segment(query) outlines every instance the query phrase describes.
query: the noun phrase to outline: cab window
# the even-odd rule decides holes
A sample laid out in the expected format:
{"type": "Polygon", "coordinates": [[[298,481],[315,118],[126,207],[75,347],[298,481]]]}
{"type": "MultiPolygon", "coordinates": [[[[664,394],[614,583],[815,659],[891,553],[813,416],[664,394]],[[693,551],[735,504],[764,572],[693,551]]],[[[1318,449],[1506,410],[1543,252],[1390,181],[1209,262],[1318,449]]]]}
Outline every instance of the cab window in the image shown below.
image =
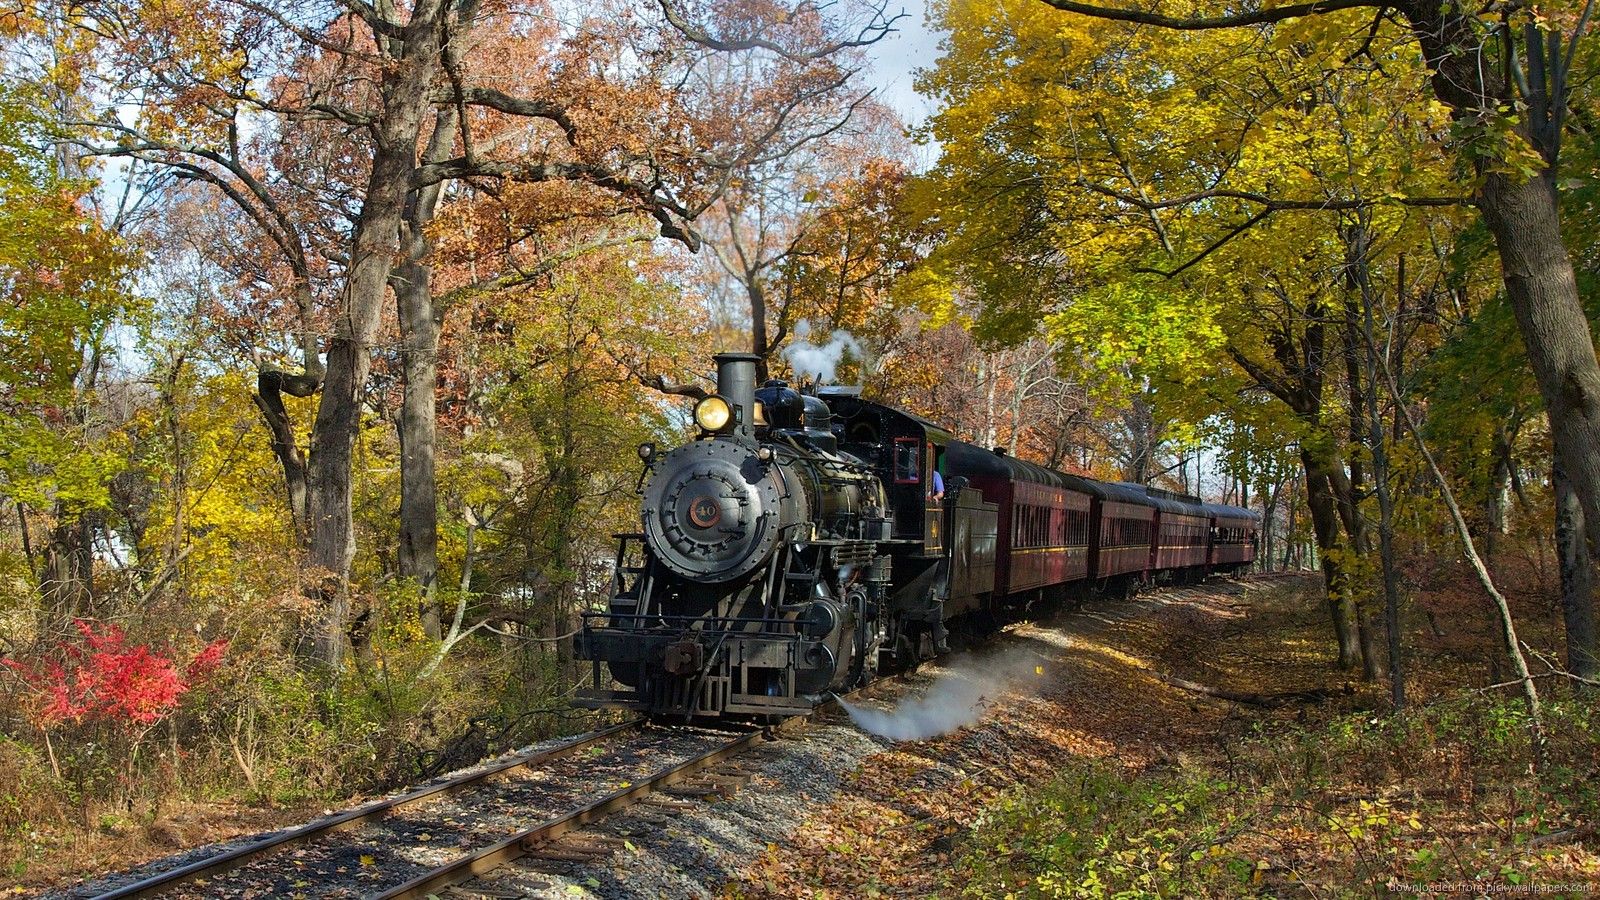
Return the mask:
{"type": "Polygon", "coordinates": [[[915,438],[896,438],[894,446],[894,481],[898,484],[921,482],[920,449],[920,441],[915,438]]]}

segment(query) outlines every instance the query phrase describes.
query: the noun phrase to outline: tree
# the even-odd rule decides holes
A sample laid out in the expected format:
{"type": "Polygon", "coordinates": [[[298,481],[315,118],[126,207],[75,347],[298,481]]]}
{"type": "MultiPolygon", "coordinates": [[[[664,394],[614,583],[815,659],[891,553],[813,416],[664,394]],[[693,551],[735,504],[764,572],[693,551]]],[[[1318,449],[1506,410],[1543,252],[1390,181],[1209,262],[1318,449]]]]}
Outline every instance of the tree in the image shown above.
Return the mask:
{"type": "Polygon", "coordinates": [[[869,93],[839,94],[830,107],[817,109],[808,119],[800,120],[769,152],[740,169],[702,221],[708,253],[702,278],[715,316],[731,331],[744,332],[739,340],[760,357],[757,379],[766,380],[779,350],[803,322],[824,332],[863,327],[876,299],[886,293],[895,265],[908,262],[907,248],[887,221],[905,178],[904,168],[893,159],[891,131],[899,129],[891,112],[872,102],[869,93]]]}
{"type": "MultiPolygon", "coordinates": [[[[1549,453],[1549,445],[1536,416],[1542,404],[1507,297],[1502,293],[1490,298],[1475,315],[1450,329],[1441,347],[1426,362],[1417,379],[1429,399],[1426,440],[1457,461],[1453,469],[1462,485],[1457,492],[1473,498],[1473,505],[1485,509],[1481,531],[1487,549],[1500,525],[1507,517],[1498,508],[1511,480],[1513,498],[1526,495],[1514,479],[1523,466],[1520,455],[1549,453]]],[[[1598,673],[1593,611],[1593,565],[1583,532],[1582,511],[1561,469],[1560,459],[1551,460],[1550,482],[1554,505],[1554,532],[1563,616],[1566,625],[1567,669],[1577,677],[1593,679],[1598,673]]]]}
{"type": "Polygon", "coordinates": [[[402,499],[403,569],[426,590],[433,582],[436,505],[432,484],[430,363],[441,317],[428,283],[429,227],[445,184],[496,192],[507,185],[570,182],[613,197],[626,209],[654,218],[661,235],[696,245],[690,225],[767,133],[843,82],[830,55],[880,36],[889,25],[876,8],[833,15],[817,9],[746,11],[721,30],[699,24],[708,11],[664,6],[654,23],[631,13],[596,19],[573,35],[526,27],[518,9],[428,0],[407,9],[356,1],[310,11],[299,5],[217,0],[196,9],[96,3],[76,11],[82,26],[107,38],[113,76],[98,98],[107,111],[130,105],[143,111],[131,124],[110,113],[84,121],[86,153],[144,159],[221,191],[253,224],[273,250],[297,310],[305,371],[291,375],[264,368],[259,396],[297,506],[300,481],[312,592],[323,612],[304,649],[310,659],[329,667],[340,659],[354,552],[351,463],[375,337],[392,287],[397,285],[408,370],[415,387],[401,414],[407,483],[402,499]],[[718,102],[697,91],[706,47],[770,60],[748,105],[718,102]],[[283,393],[318,396],[308,455],[301,455],[278,399],[283,393]],[[324,138],[306,166],[297,155],[305,138],[324,138]],[[531,96],[507,93],[512,84],[533,84],[531,96]]]}
{"type": "Polygon", "coordinates": [[[19,520],[28,566],[44,595],[47,623],[59,626],[92,611],[95,524],[91,514],[109,506],[108,484],[118,464],[106,446],[107,431],[91,414],[91,405],[110,346],[109,331],[137,308],[125,285],[135,255],[98,221],[83,202],[91,184],[64,176],[57,161],[43,146],[50,136],[47,121],[33,97],[12,88],[0,91],[0,327],[0,491],[19,520]],[[30,511],[47,519],[46,538],[36,549],[30,533],[30,511]]]}
{"type": "MultiPolygon", "coordinates": [[[[1349,27],[1342,10],[1369,10],[1372,35],[1380,34],[1391,10],[1396,10],[1422,54],[1434,96],[1448,108],[1456,127],[1436,139],[1456,151],[1473,172],[1472,197],[1495,241],[1506,286],[1550,420],[1557,453],[1582,505],[1591,545],[1600,546],[1600,366],[1560,223],[1560,154],[1568,123],[1579,43],[1589,28],[1594,3],[1556,9],[1470,7],[1454,0],[1442,3],[1420,0],[1392,4],[1358,0],[1300,3],[1230,14],[1173,16],[1072,0],[1043,0],[1056,9],[1104,20],[1186,31],[1259,28],[1303,17],[1328,20],[1301,27],[1318,38],[1349,27]]],[[[1267,210],[1282,201],[1265,197],[1267,210]]]]}
{"type": "MultiPolygon", "coordinates": [[[[1410,248],[1413,277],[1440,271],[1456,218],[1449,167],[1431,140],[1446,116],[1415,97],[1427,78],[1394,42],[1368,41],[1365,27],[1315,44],[1292,32],[1198,33],[1141,29],[1085,18],[1064,29],[1060,16],[1037,3],[947,6],[948,54],[920,83],[947,101],[928,129],[944,150],[939,164],[919,189],[918,202],[939,222],[944,239],[929,264],[979,288],[986,301],[975,327],[993,340],[1015,340],[1040,324],[1099,373],[1137,387],[1146,379],[1190,428],[1228,409],[1256,418],[1244,396],[1257,392],[1275,398],[1293,421],[1279,421],[1280,447],[1297,442],[1342,665],[1376,669],[1362,583],[1370,533],[1359,507],[1367,492],[1363,359],[1360,305],[1354,298],[1345,228],[1355,216],[1372,215],[1381,251],[1371,265],[1386,272],[1410,248]]],[[[1148,464],[1129,467],[1134,476],[1154,472],[1148,464]]]]}

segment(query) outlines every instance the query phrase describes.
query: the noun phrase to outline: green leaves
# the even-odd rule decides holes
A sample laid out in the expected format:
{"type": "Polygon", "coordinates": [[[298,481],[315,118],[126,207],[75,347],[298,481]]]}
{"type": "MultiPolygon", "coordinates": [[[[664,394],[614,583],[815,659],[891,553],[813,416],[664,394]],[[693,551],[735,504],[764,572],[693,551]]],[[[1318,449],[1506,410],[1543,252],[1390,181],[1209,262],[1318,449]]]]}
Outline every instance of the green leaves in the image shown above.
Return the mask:
{"type": "Polygon", "coordinates": [[[134,255],[104,229],[80,202],[88,186],[56,175],[51,155],[36,145],[48,137],[42,118],[24,92],[0,90],[0,411],[0,493],[12,501],[38,507],[57,501],[74,508],[98,507],[106,503],[105,484],[117,468],[114,459],[93,437],[85,415],[91,386],[85,383],[86,366],[107,351],[108,333],[135,305],[123,286],[134,255]]]}
{"type": "Polygon", "coordinates": [[[1082,292],[1045,320],[1048,336],[1078,348],[1081,358],[1103,376],[1118,377],[1129,375],[1167,377],[1184,383],[1199,377],[1213,364],[1225,339],[1205,298],[1189,294],[1179,286],[1145,279],[1106,283],[1082,292]]]}

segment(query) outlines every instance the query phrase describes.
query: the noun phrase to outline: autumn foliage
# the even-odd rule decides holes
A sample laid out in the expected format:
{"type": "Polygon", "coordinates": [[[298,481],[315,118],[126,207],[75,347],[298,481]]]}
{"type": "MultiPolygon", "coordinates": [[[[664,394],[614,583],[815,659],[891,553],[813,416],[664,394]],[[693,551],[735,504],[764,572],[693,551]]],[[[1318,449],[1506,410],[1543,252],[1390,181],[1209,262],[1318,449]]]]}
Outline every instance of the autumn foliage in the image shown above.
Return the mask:
{"type": "MultiPolygon", "coordinates": [[[[754,347],[773,376],[792,379],[795,342],[845,329],[860,348],[841,359],[837,379],[1019,459],[1260,509],[1266,566],[1327,571],[1330,633],[1306,652],[1387,677],[1378,608],[1383,537],[1398,544],[1397,650],[1422,658],[1434,637],[1470,653],[1483,686],[1504,680],[1457,614],[1483,598],[1461,571],[1434,486],[1403,420],[1417,416],[1482,545],[1525,619],[1556,619],[1568,573],[1554,558],[1550,420],[1476,196],[1480,179],[1541,166],[1520,134],[1521,98],[1479,121],[1429,93],[1437,76],[1392,5],[1240,29],[1180,33],[1067,15],[1040,0],[969,0],[929,4],[942,44],[916,77],[934,112],[910,129],[863,78],[896,18],[884,4],[731,0],[306,4],[285,0],[90,0],[22,5],[0,27],[0,455],[0,772],[23,772],[13,795],[0,774],[0,868],[40,882],[39,859],[92,868],[40,822],[159,812],[168,797],[228,799],[284,809],[399,785],[590,724],[566,704],[579,670],[561,639],[608,602],[616,533],[637,528],[638,446],[688,440],[684,397],[710,388],[711,353],[754,347]]],[[[1581,228],[1600,208],[1595,42],[1572,35],[1569,131],[1552,188],[1585,301],[1600,310],[1600,242],[1581,228]]],[[[1485,8],[1484,53],[1581,25],[1576,0],[1485,8]]],[[[1530,644],[1556,660],[1559,634],[1535,630],[1530,644]]],[[[1123,3],[1178,14],[1204,5],[1123,3]]]]}
{"type": "Polygon", "coordinates": [[[31,720],[42,729],[68,724],[106,723],[130,729],[154,725],[175,711],[186,693],[212,675],[222,663],[229,643],[225,637],[208,643],[186,663],[180,663],[174,654],[140,643],[130,643],[122,629],[115,624],[90,622],[78,618],[73,623],[81,639],[61,642],[34,659],[0,658],[0,664],[16,673],[33,693],[28,706],[31,720]]]}

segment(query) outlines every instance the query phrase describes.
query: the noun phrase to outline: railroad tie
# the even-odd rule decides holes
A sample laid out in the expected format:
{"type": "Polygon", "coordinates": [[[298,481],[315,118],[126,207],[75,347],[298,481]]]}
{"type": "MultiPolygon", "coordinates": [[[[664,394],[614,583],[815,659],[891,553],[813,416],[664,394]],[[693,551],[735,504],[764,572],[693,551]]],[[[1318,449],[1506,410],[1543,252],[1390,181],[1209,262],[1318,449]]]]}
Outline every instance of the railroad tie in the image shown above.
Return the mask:
{"type": "Polygon", "coordinates": [[[664,788],[662,792],[676,798],[703,800],[714,797],[725,798],[729,796],[728,789],[722,784],[682,784],[674,785],[664,788]]]}
{"type": "Polygon", "coordinates": [[[622,838],[593,832],[574,832],[563,837],[562,843],[574,850],[591,852],[597,855],[606,855],[626,847],[629,842],[622,838]]]}
{"type": "Polygon", "coordinates": [[[664,796],[656,795],[648,797],[641,801],[639,805],[646,805],[650,806],[674,816],[696,810],[696,805],[664,796]]]}

